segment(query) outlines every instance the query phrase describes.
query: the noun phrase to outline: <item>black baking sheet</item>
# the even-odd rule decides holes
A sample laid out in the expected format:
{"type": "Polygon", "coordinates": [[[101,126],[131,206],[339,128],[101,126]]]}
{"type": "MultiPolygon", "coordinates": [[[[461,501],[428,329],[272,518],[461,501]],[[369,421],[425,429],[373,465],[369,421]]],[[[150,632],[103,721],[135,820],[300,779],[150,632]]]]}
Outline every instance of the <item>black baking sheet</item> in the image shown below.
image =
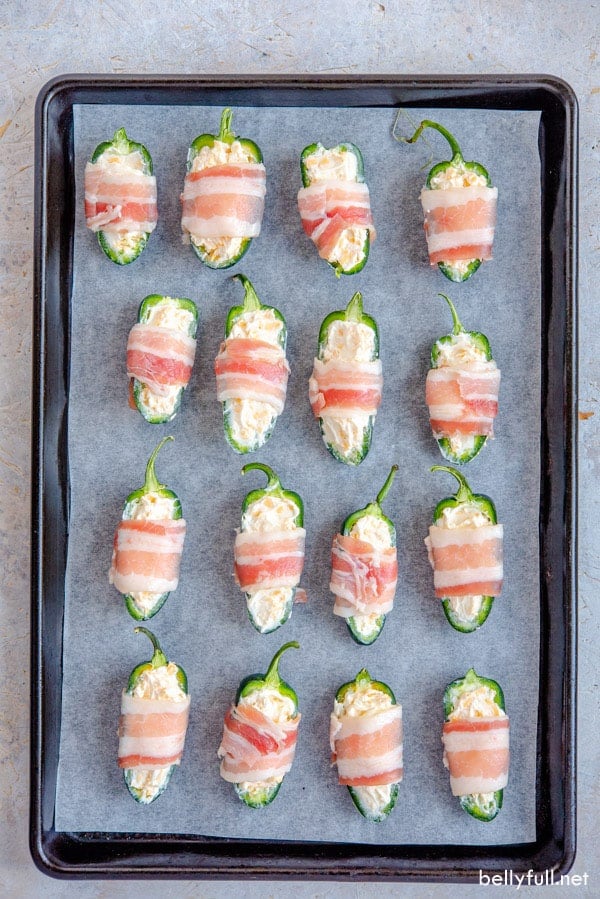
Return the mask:
{"type": "MultiPolygon", "coordinates": [[[[418,99],[413,104],[409,88],[398,82],[396,86],[383,84],[368,86],[361,86],[358,82],[349,88],[343,86],[341,82],[335,85],[330,82],[324,82],[318,86],[307,87],[298,86],[302,91],[301,97],[292,89],[273,85],[268,88],[256,89],[240,96],[238,87],[231,84],[220,92],[216,84],[211,87],[205,86],[203,90],[197,85],[179,82],[171,80],[169,84],[163,81],[160,85],[155,83],[153,91],[148,92],[150,88],[150,82],[144,82],[146,88],[145,99],[155,105],[183,104],[187,105],[220,104],[227,103],[251,106],[267,105],[275,107],[287,105],[294,106],[304,106],[309,105],[322,107],[329,105],[337,107],[347,105],[357,107],[351,111],[356,115],[357,108],[364,107],[386,106],[393,107],[394,103],[406,106],[410,104],[421,106],[443,106],[445,101],[444,94],[444,88],[440,82],[438,88],[434,89],[428,103],[423,103],[423,95],[417,85],[413,84],[413,90],[418,93],[418,99]],[[395,92],[396,96],[392,98],[390,94],[395,92]],[[165,93],[166,87],[170,88],[169,92],[165,93]]],[[[64,274],[67,278],[66,283],[64,277],[51,285],[52,279],[41,270],[40,275],[40,288],[44,288],[47,302],[50,287],[62,282],[63,288],[61,299],[63,304],[62,309],[65,314],[65,323],[71,326],[70,304],[73,274],[72,239],[73,230],[72,225],[73,219],[76,215],[76,211],[72,204],[73,198],[73,179],[78,177],[78,172],[74,170],[75,166],[72,154],[73,148],[71,126],[73,107],[81,103],[99,102],[103,104],[109,104],[131,102],[136,98],[128,93],[128,87],[121,82],[115,83],[114,87],[118,93],[118,102],[114,93],[99,87],[95,89],[96,96],[89,96],[89,88],[79,79],[68,88],[71,93],[71,97],[62,113],[66,115],[69,127],[66,131],[70,138],[65,147],[64,121],[60,124],[63,133],[62,147],[67,153],[67,157],[55,157],[54,162],[62,163],[62,175],[67,177],[68,189],[64,194],[71,202],[71,209],[67,208],[67,216],[63,215],[64,231],[61,243],[61,253],[53,257],[49,247],[47,249],[46,261],[51,264],[64,266],[64,274]],[[66,228],[70,222],[72,228],[66,228]],[[73,90],[78,96],[73,96],[73,90]],[[66,250],[66,259],[63,254],[66,250]]],[[[382,873],[388,876],[406,876],[412,873],[418,873],[430,876],[435,876],[435,864],[428,868],[419,868],[419,857],[424,847],[421,843],[416,845],[410,846],[404,844],[387,846],[370,846],[369,851],[377,849],[385,856],[387,852],[390,861],[389,870],[382,873]]],[[[290,844],[276,844],[264,838],[260,844],[260,850],[256,856],[250,854],[246,859],[246,869],[251,869],[256,865],[260,865],[266,853],[274,853],[280,863],[285,865],[286,861],[292,865],[291,870],[299,872],[305,869],[311,854],[307,844],[297,840],[290,844]],[[297,853],[302,856],[301,850],[303,846],[306,850],[308,858],[301,864],[295,867],[291,859],[297,853]],[[294,851],[289,851],[291,845],[294,851]]],[[[318,864],[312,872],[315,876],[325,876],[332,871],[331,861],[340,852],[350,852],[350,857],[346,862],[346,871],[336,871],[338,877],[356,871],[356,866],[360,866],[360,836],[355,835],[353,839],[349,838],[347,846],[343,847],[337,846],[332,849],[332,855],[329,859],[329,867],[327,867],[327,853],[330,842],[318,842],[319,856],[324,858],[324,866],[320,869],[318,864]],[[354,849],[354,858],[351,850],[352,845],[354,849]]],[[[547,483],[545,478],[544,457],[544,448],[546,425],[551,424],[550,430],[556,429],[556,420],[549,421],[548,415],[551,399],[542,388],[542,424],[540,437],[542,448],[542,466],[540,471],[542,487],[540,497],[540,523],[543,524],[544,512],[544,505],[551,495],[552,488],[555,484],[556,479],[553,471],[553,478],[547,483]]],[[[208,873],[209,858],[212,852],[223,850],[223,845],[212,839],[205,841],[200,837],[191,837],[193,845],[203,853],[203,859],[199,863],[197,855],[191,869],[184,861],[181,866],[171,863],[170,869],[171,873],[180,873],[187,876],[194,870],[200,873],[208,873]]],[[[547,535],[542,527],[541,534],[541,564],[542,576],[540,584],[541,605],[542,613],[541,617],[542,637],[540,644],[541,652],[540,678],[542,699],[546,700],[548,680],[544,671],[544,596],[546,583],[544,573],[544,546],[547,535]]],[[[544,323],[544,318],[553,308],[550,302],[557,287],[555,276],[549,285],[544,283],[544,264],[546,255],[544,246],[542,246],[542,278],[541,331],[542,336],[541,357],[544,361],[544,344],[546,329],[544,323]]],[[[519,86],[530,101],[539,101],[528,103],[512,104],[513,107],[539,109],[542,113],[542,126],[539,134],[544,135],[544,105],[539,102],[540,96],[544,96],[544,91],[540,94],[540,89],[529,84],[519,86]]],[[[481,852],[472,847],[471,864],[474,868],[494,866],[497,859],[508,849],[504,846],[487,846],[486,858],[490,861],[474,863],[481,852]]],[[[505,102],[510,92],[505,86],[504,91],[496,92],[489,86],[488,96],[484,98],[486,102],[480,102],[484,108],[494,108],[499,105],[512,106],[505,102]],[[499,96],[504,102],[500,103],[499,96]]],[[[239,840],[229,840],[227,844],[231,851],[231,856],[226,860],[225,869],[219,873],[232,873],[243,846],[248,846],[247,842],[243,843],[239,840]],[[235,849],[230,848],[235,845],[235,849]]],[[[572,462],[569,458],[571,447],[569,441],[568,429],[563,433],[562,428],[560,434],[554,432],[551,436],[556,439],[558,447],[567,463],[572,462]]],[[[118,834],[110,833],[104,840],[100,839],[97,844],[93,839],[91,843],[99,849],[103,849],[110,855],[111,850],[120,844],[118,834]]],[[[571,230],[566,222],[565,227],[559,235],[559,246],[564,258],[569,259],[570,248],[569,239],[571,230]]],[[[550,173],[545,169],[545,157],[543,151],[541,155],[542,169],[542,194],[543,198],[542,215],[544,214],[544,207],[548,200],[548,186],[547,181],[550,173]]],[[[136,835],[134,841],[137,851],[130,862],[136,867],[143,864],[145,842],[136,835]]],[[[60,90],[58,85],[53,88],[54,124],[58,126],[59,120],[57,101],[57,94],[60,94],[62,100],[65,100],[66,89],[64,84],[60,90]]],[[[537,806],[537,832],[539,841],[540,835],[540,805],[544,805],[540,792],[540,778],[544,775],[538,771],[537,806]]],[[[538,749],[541,740],[549,736],[552,727],[544,729],[542,724],[544,701],[540,705],[538,749]]],[[[466,847],[458,846],[444,847],[440,845],[440,849],[447,848],[449,860],[453,855],[456,860],[464,853],[466,847]]],[[[567,313],[572,306],[569,287],[565,278],[563,298],[564,306],[567,313]]],[[[100,869],[86,863],[79,869],[76,863],[74,868],[88,874],[95,873],[102,873],[100,869]]],[[[42,207],[41,212],[51,215],[54,210],[49,196],[45,203],[42,199],[42,207]]],[[[171,841],[172,848],[181,851],[184,841],[179,837],[173,837],[171,841]]],[[[569,486],[568,479],[574,469],[568,463],[564,475],[563,489],[569,486]]],[[[459,109],[464,105],[469,106],[475,105],[472,101],[460,103],[453,97],[451,104],[459,109]]],[[[67,342],[62,358],[63,365],[59,367],[65,372],[64,364],[69,358],[69,347],[67,342]]],[[[565,116],[565,107],[571,108],[567,102],[569,95],[568,91],[559,106],[565,116]]],[[[46,108],[51,107],[50,90],[46,99],[40,98],[40,110],[45,102],[46,108]]],[[[568,539],[563,539],[561,550],[562,555],[572,546],[568,539]]],[[[569,330],[570,324],[565,320],[561,338],[569,337],[569,330]]],[[[63,445],[60,454],[64,463],[70,456],[63,445]]],[[[565,667],[569,661],[569,655],[565,645],[565,651],[561,654],[565,667]]],[[[65,475],[58,479],[58,486],[64,488],[71,485],[64,482],[65,475]]],[[[59,584],[64,584],[64,573],[62,569],[57,572],[59,584]]],[[[73,650],[66,648],[65,657],[68,666],[73,650]]],[[[46,411],[46,433],[48,430],[48,416],[52,410],[42,408],[42,412],[46,411]]],[[[545,86],[545,90],[547,94],[546,101],[550,103],[551,92],[549,86],[545,86]]],[[[556,325],[550,329],[550,338],[554,337],[556,332],[556,325]]],[[[360,871],[363,876],[371,876],[368,868],[360,871]]],[[[64,591],[59,594],[63,607],[61,614],[64,610],[64,591]]],[[[53,411],[60,416],[64,410],[60,408],[60,403],[58,408],[53,411]]],[[[552,257],[556,263],[556,252],[557,247],[553,247],[552,257]]],[[[407,706],[410,701],[410,697],[401,696],[407,706]]],[[[228,670],[229,679],[237,680],[234,674],[228,670]]],[[[568,823],[567,809],[561,818],[568,823]]],[[[381,873],[381,858],[377,865],[377,873],[381,873]]],[[[537,844],[530,842],[519,845],[531,847],[537,844]]],[[[48,513],[55,516],[58,511],[56,507],[48,513]]],[[[82,671],[82,685],[88,684],[86,679],[82,671]]],[[[568,177],[562,186],[571,187],[568,177]]],[[[541,377],[543,383],[545,371],[542,363],[541,377]]],[[[332,295],[339,299],[339,288],[335,294],[332,288],[332,295]]],[[[447,88],[450,98],[453,92],[448,83],[447,88]]],[[[267,648],[261,649],[261,655],[267,655],[267,648]]],[[[497,842],[498,838],[491,836],[489,842],[497,842]]],[[[393,118],[393,109],[390,108],[390,124],[393,118]]],[[[568,352],[571,342],[567,339],[566,346],[568,352]]],[[[65,399],[68,395],[68,388],[65,384],[65,399]]],[[[60,539],[55,527],[54,534],[55,538],[60,539]]],[[[367,839],[371,842],[374,838],[370,833],[367,839]]],[[[143,822],[143,818],[136,815],[136,820],[143,822]]],[[[55,435],[62,432],[59,425],[55,435]]],[[[236,298],[233,294],[230,302],[235,302],[236,298]]],[[[39,845],[34,835],[34,846],[39,845]]],[[[54,185],[48,177],[48,182],[54,189],[54,185]]],[[[347,287],[348,296],[353,287],[347,287]]],[[[569,561],[568,556],[565,560],[566,569],[569,561]]],[[[78,828],[78,839],[81,839],[81,832],[78,828]]],[[[151,865],[153,870],[157,867],[153,861],[151,865]]],[[[556,205],[554,209],[554,220],[556,220],[556,205]]],[[[553,560],[555,566],[560,555],[553,560]]],[[[155,437],[146,438],[145,444],[149,439],[153,441],[155,437]]],[[[55,775],[56,768],[53,768],[53,783],[55,775]]],[[[48,797],[47,779],[45,792],[48,797]]],[[[39,223],[43,226],[43,214],[39,223]]],[[[59,325],[60,321],[54,321],[53,325],[59,325]]],[[[187,853],[181,857],[188,860],[187,853]]],[[[355,672],[346,672],[350,677],[355,672]]],[[[471,84],[471,91],[475,90],[475,86],[471,84]]],[[[566,208],[568,212],[567,198],[565,198],[566,208]]],[[[257,830],[260,834],[261,826],[257,826],[257,830]]],[[[392,151],[401,149],[393,146],[392,151]]],[[[568,783],[566,776],[562,783],[568,783]]],[[[511,89],[516,92],[516,84],[511,89]]],[[[124,622],[123,631],[128,626],[124,622]]],[[[286,634],[286,639],[294,635],[286,634]]],[[[556,641],[551,646],[556,649],[556,641]]],[[[57,866],[61,869],[61,859],[57,866]]],[[[127,843],[133,846],[130,838],[127,843]]],[[[208,829],[200,831],[211,833],[208,829]]],[[[542,152],[545,144],[542,140],[542,152]]],[[[347,279],[349,284],[354,279],[347,279]]],[[[175,858],[171,851],[170,858],[175,858]]],[[[230,303],[226,301],[225,309],[230,303]]],[[[48,125],[50,121],[51,115],[47,120],[48,125]]],[[[459,88],[455,84],[454,91],[459,88]]],[[[207,284],[205,279],[201,285],[207,284]]],[[[240,676],[245,672],[241,669],[240,676]]],[[[557,146],[553,140],[554,149],[557,146]]],[[[66,839],[63,834],[60,839],[66,839]]],[[[568,589],[565,593],[570,596],[568,589]]],[[[49,315],[45,321],[49,322],[49,315]]],[[[434,689],[429,692],[435,694],[434,689]]],[[[431,462],[437,461],[434,457],[431,462]]],[[[271,642],[268,648],[272,648],[271,642]]],[[[152,829],[157,830],[154,825],[152,829]]],[[[339,300],[336,305],[340,305],[339,300]]],[[[44,748],[48,749],[47,744],[44,748]]]]}

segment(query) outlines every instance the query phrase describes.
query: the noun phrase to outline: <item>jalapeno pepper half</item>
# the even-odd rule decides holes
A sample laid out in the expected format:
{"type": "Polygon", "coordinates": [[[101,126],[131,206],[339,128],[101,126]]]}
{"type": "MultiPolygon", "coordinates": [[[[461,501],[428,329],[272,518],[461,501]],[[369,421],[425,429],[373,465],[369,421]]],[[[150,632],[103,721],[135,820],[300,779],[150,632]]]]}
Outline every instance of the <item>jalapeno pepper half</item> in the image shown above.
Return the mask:
{"type": "Polygon", "coordinates": [[[154,651],[151,659],[136,666],[131,673],[127,687],[123,692],[119,728],[119,765],[123,770],[125,782],[132,797],[141,804],[149,804],[165,791],[176,766],[180,763],[187,725],[190,703],[186,673],[180,666],[168,661],[155,635],[144,627],[136,627],[135,633],[143,633],[151,640],[154,651]],[[147,747],[159,743],[160,749],[147,747]]]}
{"type": "MultiPolygon", "coordinates": [[[[436,505],[433,515],[433,524],[441,526],[446,534],[451,534],[454,528],[464,527],[471,531],[484,527],[496,526],[494,532],[499,529],[501,541],[501,526],[498,525],[496,508],[491,498],[486,495],[473,493],[464,475],[459,471],[451,467],[436,465],[430,470],[448,472],[458,481],[459,487],[455,495],[443,499],[436,505]],[[450,527],[448,530],[447,519],[454,519],[450,521],[450,527]]],[[[447,619],[454,629],[463,633],[470,633],[477,629],[484,623],[491,612],[494,595],[462,594],[452,596],[442,598],[442,605],[447,619]]],[[[485,565],[484,561],[480,559],[480,565],[485,565]]]]}
{"type": "MultiPolygon", "coordinates": [[[[456,730],[460,732],[461,742],[455,749],[449,741],[453,738],[444,733],[445,761],[453,774],[452,752],[456,752],[465,758],[479,756],[476,775],[480,777],[484,775],[483,766],[487,765],[485,741],[486,730],[493,733],[491,750],[494,757],[492,764],[497,768],[504,761],[504,782],[506,782],[508,767],[508,719],[505,714],[505,703],[503,691],[497,682],[488,678],[480,677],[472,667],[463,678],[456,679],[446,687],[443,697],[445,732],[450,721],[455,722],[456,730]],[[491,715],[471,715],[468,710],[469,700],[476,698],[491,715]],[[473,748],[469,751],[465,745],[465,737],[472,732],[473,748]],[[456,709],[462,705],[466,708],[465,715],[456,715],[456,709]]],[[[470,815],[480,821],[488,822],[496,817],[503,804],[503,788],[495,790],[459,795],[460,806],[470,815]]],[[[470,776],[464,771],[459,771],[459,776],[470,776]]]]}
{"type": "MultiPolygon", "coordinates": [[[[471,190],[472,196],[455,200],[453,217],[454,227],[464,235],[459,245],[447,247],[445,258],[438,262],[438,256],[444,257],[444,250],[433,246],[431,242],[437,234],[448,234],[444,222],[446,214],[444,209],[425,208],[423,194],[421,198],[424,203],[429,252],[432,264],[437,263],[440,270],[447,278],[455,282],[464,282],[479,268],[483,259],[490,259],[495,218],[497,190],[491,186],[491,180],[487,170],[478,162],[464,160],[460,146],[452,134],[440,124],[430,120],[422,120],[411,138],[403,138],[404,142],[411,144],[417,141],[427,127],[438,131],[449,143],[452,155],[451,159],[437,164],[429,171],[425,191],[434,191],[441,188],[471,190]],[[463,204],[474,204],[472,210],[463,208],[463,204]],[[471,258],[473,252],[482,254],[482,258],[471,258]]],[[[442,193],[439,199],[445,199],[442,193]]]]}
{"type": "Polygon", "coordinates": [[[128,138],[124,128],[119,128],[111,140],[100,143],[95,150],[85,172],[85,189],[86,223],[97,235],[100,246],[107,257],[117,265],[126,265],[135,260],[144,249],[157,221],[156,196],[156,181],[153,175],[153,165],[151,156],[145,146],[128,138]],[[132,179],[136,200],[128,196],[127,174],[132,179]],[[118,171],[120,177],[115,180],[118,171]]]}
{"type": "MultiPolygon", "coordinates": [[[[218,134],[202,134],[195,138],[188,149],[187,166],[188,173],[193,170],[194,161],[204,148],[217,149],[224,144],[230,146],[236,141],[240,146],[242,155],[246,163],[262,164],[263,158],[260,148],[252,140],[236,136],[231,127],[233,114],[231,108],[225,108],[222,112],[218,134]]],[[[207,239],[203,242],[198,238],[191,237],[192,248],[200,260],[211,269],[225,269],[234,265],[242,258],[249,248],[252,238],[231,238],[224,234],[220,237],[207,239]]],[[[211,163],[221,166],[221,161],[211,163]]]]}
{"type": "Polygon", "coordinates": [[[304,505],[298,493],[283,488],[279,478],[269,466],[257,462],[244,465],[242,474],[252,471],[262,471],[268,478],[267,487],[250,491],[242,502],[241,531],[235,539],[235,565],[236,577],[246,596],[248,616],[255,629],[261,633],[270,633],[285,624],[291,615],[298,582],[303,568],[305,532],[303,527],[304,505]],[[260,543],[253,545],[253,534],[260,534],[260,543]],[[272,543],[264,543],[270,533],[272,543]]]}
{"type": "Polygon", "coordinates": [[[454,324],[452,332],[438,339],[433,345],[431,352],[431,370],[427,377],[426,390],[432,428],[443,457],[454,464],[465,464],[474,458],[493,434],[493,421],[497,411],[497,397],[500,379],[500,373],[493,359],[490,345],[486,336],[480,332],[466,331],[459,320],[454,304],[446,295],[438,294],[449,304],[454,324]],[[481,433],[472,433],[478,427],[481,433]],[[437,436],[441,433],[448,436],[437,436]]]}

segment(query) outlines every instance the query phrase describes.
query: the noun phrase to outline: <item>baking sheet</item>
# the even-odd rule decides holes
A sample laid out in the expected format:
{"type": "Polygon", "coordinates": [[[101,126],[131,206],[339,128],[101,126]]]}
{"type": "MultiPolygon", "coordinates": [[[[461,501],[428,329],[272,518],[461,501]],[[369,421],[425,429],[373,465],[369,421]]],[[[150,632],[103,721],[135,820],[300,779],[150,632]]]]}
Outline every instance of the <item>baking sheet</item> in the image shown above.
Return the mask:
{"type": "MultiPolygon", "coordinates": [[[[187,146],[198,133],[217,130],[220,107],[75,106],[74,139],[78,195],[73,265],[69,439],[71,514],[65,605],[63,707],[55,821],[57,831],[146,832],[360,843],[505,844],[535,839],[535,779],[539,644],[539,376],[540,290],[538,113],[426,109],[422,116],[439,120],[459,137],[466,155],[487,165],[500,194],[494,259],[464,285],[453,285],[427,264],[419,196],[429,149],[396,144],[390,136],[394,113],[391,109],[236,108],[234,130],[257,140],[269,172],[264,229],[236,270],[250,277],[263,301],[278,306],[288,319],[291,374],[286,408],[268,445],[253,457],[274,466],[285,484],[302,493],[306,503],[307,557],[303,583],[310,597],[281,631],[259,636],[247,622],[244,599],[231,577],[233,535],[244,493],[263,482],[258,475],[239,476],[242,461],[224,442],[212,368],[228,307],[241,301],[242,288],[225,273],[206,270],[180,241],[179,208],[187,146]],[[466,327],[487,332],[503,377],[496,440],[464,470],[474,489],[492,495],[505,528],[505,587],[484,629],[469,636],[452,631],[433,597],[431,574],[422,542],[436,501],[455,490],[451,477],[427,471],[441,460],[429,431],[423,389],[431,342],[451,327],[439,290],[453,297],[466,327]],[[115,761],[120,694],[132,667],[149,656],[147,640],[133,635],[133,623],[107,577],[113,533],[126,495],[142,483],[147,455],[166,432],[177,437],[158,458],[158,476],[180,494],[188,527],[179,588],[151,624],[168,655],[187,670],[193,702],[184,759],[167,792],[151,807],[137,807],[127,792],[115,761]],[[306,399],[319,322],[332,308],[343,308],[357,288],[380,325],[385,388],[371,452],[358,470],[339,465],[326,453],[306,399]],[[265,669],[276,647],[297,638],[303,648],[284,657],[281,674],[298,690],[303,717],[296,760],[274,805],[260,812],[246,809],[219,775],[216,755],[225,711],[243,675],[265,669]],[[405,776],[396,810],[384,825],[370,825],[357,814],[328,761],[328,723],[334,692],[363,666],[392,686],[405,711],[405,776]],[[445,684],[471,667],[503,684],[512,725],[511,775],[501,815],[485,827],[466,816],[452,797],[441,757],[442,694],[445,684]],[[362,147],[378,235],[365,270],[338,281],[302,232],[296,206],[300,150],[316,138],[329,145],[350,139],[362,147]],[[377,643],[361,648],[351,641],[343,621],[334,617],[328,588],[330,539],[347,514],[375,497],[393,461],[402,467],[385,507],[398,529],[400,576],[396,604],[377,643]],[[122,126],[152,151],[158,183],[161,220],[143,256],[129,267],[118,268],[107,261],[82,220],[82,169],[97,144],[122,126]],[[142,297],[153,292],[189,296],[199,304],[201,322],[196,367],[180,414],[169,426],[150,426],[126,407],[125,341],[142,297]]],[[[436,160],[445,156],[445,142],[431,135],[436,160]]]]}

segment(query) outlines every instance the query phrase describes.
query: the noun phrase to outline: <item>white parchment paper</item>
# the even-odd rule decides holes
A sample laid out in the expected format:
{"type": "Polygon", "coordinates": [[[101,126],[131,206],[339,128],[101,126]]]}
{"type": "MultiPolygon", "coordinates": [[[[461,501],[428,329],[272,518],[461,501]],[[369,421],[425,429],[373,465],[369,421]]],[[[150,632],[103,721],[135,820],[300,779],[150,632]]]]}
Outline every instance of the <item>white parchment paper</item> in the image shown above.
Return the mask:
{"type": "Polygon", "coordinates": [[[412,109],[410,117],[436,119],[457,135],[466,157],[485,164],[500,192],[494,257],[465,285],[454,285],[428,265],[419,197],[429,164],[449,157],[445,141],[430,131],[430,147],[400,145],[391,138],[395,110],[380,108],[235,108],[234,130],[261,145],[267,169],[268,191],[262,233],[234,271],[216,272],[203,267],[180,237],[180,200],[188,145],[198,133],[218,131],[220,107],[76,106],[74,163],[77,178],[69,419],[70,529],[65,603],[63,705],[55,827],[63,831],[160,832],[249,838],[370,843],[499,844],[534,840],[539,618],[538,551],[540,399],[540,166],[537,148],[538,112],[412,109]],[[281,308],[288,321],[291,373],[286,408],[267,447],[250,458],[266,462],[306,501],[307,555],[303,581],[310,598],[276,634],[260,636],[247,621],[244,598],[232,578],[232,546],[244,494],[265,481],[259,474],[239,475],[244,460],[225,444],[212,367],[229,307],[242,301],[243,287],[229,278],[237,270],[249,276],[263,301],[281,308]],[[474,490],[492,496],[505,529],[505,586],[484,628],[469,636],[453,631],[433,595],[432,575],[423,543],[435,503],[456,490],[452,477],[428,469],[442,460],[429,429],[423,390],[431,342],[451,330],[451,318],[439,291],[453,297],[465,327],[487,333],[503,377],[496,439],[464,470],[474,490]],[[188,528],[179,588],[150,624],[167,654],[188,673],[192,704],[184,758],[166,793],[148,808],[137,805],[128,794],[116,761],[120,694],[133,667],[152,654],[147,638],[133,635],[134,623],[107,577],[113,536],[127,494],[143,484],[146,458],[165,433],[176,436],[158,457],[157,476],[180,495],[188,528]],[[385,385],[370,455],[357,470],[336,463],[326,451],[308,403],[307,388],[320,322],[329,311],[342,308],[360,288],[366,309],[379,322],[385,385]],[[296,761],[272,807],[249,811],[219,775],[216,755],[224,714],[242,677],[265,668],[277,647],[293,638],[302,645],[282,658],[281,673],[299,693],[302,717],[296,761]],[[404,708],[405,776],[396,810],[384,824],[372,825],[360,817],[329,763],[329,716],[336,689],[364,667],[392,687],[404,708]],[[446,684],[472,667],[503,685],[512,731],[511,771],[502,811],[494,822],[481,825],[461,811],[442,763],[442,695],[446,684]],[[317,139],[329,147],[348,139],[362,147],[378,235],[365,270],[338,281],[302,231],[296,203],[301,149],[317,139]],[[371,648],[354,645],[342,620],[333,616],[329,583],[331,539],[346,515],[374,499],[394,461],[401,469],[384,508],[397,525],[400,573],[396,602],[380,638],[371,648]],[[160,221],[142,257],[128,267],[117,267],[104,257],[83,218],[83,170],[96,145],[121,127],[151,150],[158,182],[160,221]],[[201,311],[197,362],[181,411],[169,426],[151,426],[127,407],[125,344],[142,297],[154,292],[193,298],[201,311]]]}

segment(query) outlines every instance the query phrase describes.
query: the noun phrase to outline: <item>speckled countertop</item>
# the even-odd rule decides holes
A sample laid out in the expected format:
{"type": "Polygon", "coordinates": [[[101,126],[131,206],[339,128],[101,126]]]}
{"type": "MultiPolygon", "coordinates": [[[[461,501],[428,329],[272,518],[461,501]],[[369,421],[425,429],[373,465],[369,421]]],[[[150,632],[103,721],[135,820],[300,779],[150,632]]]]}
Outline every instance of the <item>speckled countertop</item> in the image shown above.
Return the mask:
{"type": "MultiPolygon", "coordinates": [[[[598,838],[600,787],[598,656],[600,621],[597,588],[600,577],[600,538],[594,525],[600,492],[600,378],[597,361],[600,326],[600,203],[598,189],[600,153],[600,3],[571,0],[475,0],[469,5],[438,0],[372,2],[368,0],[307,0],[302,5],[279,0],[225,2],[184,0],[171,6],[150,0],[141,7],[131,2],[58,0],[25,4],[8,1],[0,4],[0,210],[0,277],[2,284],[0,467],[0,549],[3,573],[0,591],[0,815],[3,837],[0,843],[0,894],[8,896],[164,896],[166,886],[158,883],[58,883],[37,872],[28,851],[29,655],[29,501],[33,199],[33,114],[36,95],[47,80],[62,73],[319,73],[440,73],[473,74],[547,73],[564,78],[574,89],[580,102],[580,224],[579,228],[580,396],[579,476],[580,480],[578,854],[572,873],[587,876],[588,886],[537,888],[536,895],[572,891],[600,896],[600,858],[598,838]]],[[[169,893],[179,896],[224,897],[244,893],[249,896],[459,896],[462,886],[265,883],[170,883],[169,893]]],[[[510,888],[496,887],[494,895],[513,892],[510,888]]]]}

